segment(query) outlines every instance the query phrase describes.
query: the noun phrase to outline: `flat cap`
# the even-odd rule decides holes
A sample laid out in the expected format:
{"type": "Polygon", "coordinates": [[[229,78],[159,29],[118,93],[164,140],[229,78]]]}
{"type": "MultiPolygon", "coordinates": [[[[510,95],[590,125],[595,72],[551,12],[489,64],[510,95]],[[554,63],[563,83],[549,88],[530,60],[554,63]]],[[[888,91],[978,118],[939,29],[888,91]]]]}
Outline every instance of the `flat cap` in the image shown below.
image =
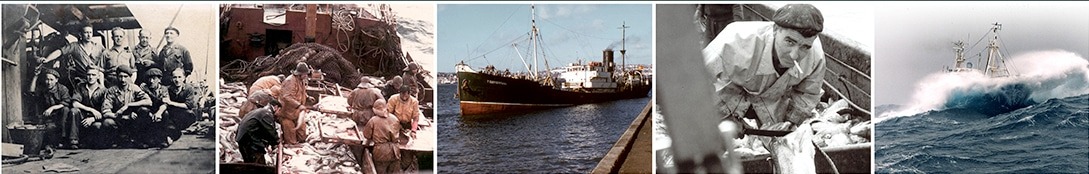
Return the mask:
{"type": "Polygon", "coordinates": [[[146,72],[149,77],[162,77],[162,71],[157,68],[152,68],[148,70],[146,72]]]}
{"type": "Polygon", "coordinates": [[[179,30],[176,28],[172,26],[168,26],[168,27],[164,29],[164,34],[167,30],[168,31],[172,30],[176,32],[175,33],[180,35],[180,30],[179,30]]]}
{"type": "Polygon", "coordinates": [[[811,37],[823,31],[823,22],[824,22],[822,14],[817,8],[809,4],[789,4],[777,10],[772,19],[776,25],[786,28],[794,29],[800,33],[805,37],[811,37]]]}
{"type": "Polygon", "coordinates": [[[121,65],[123,66],[118,66],[115,71],[118,73],[124,73],[128,75],[133,75],[131,74],[135,73],[135,70],[128,66],[127,66],[121,65]]]}
{"type": "Polygon", "coordinates": [[[44,75],[52,75],[57,78],[59,78],[60,73],[57,71],[50,68],[44,68],[41,73],[43,76],[41,77],[44,77],[44,75]]]}

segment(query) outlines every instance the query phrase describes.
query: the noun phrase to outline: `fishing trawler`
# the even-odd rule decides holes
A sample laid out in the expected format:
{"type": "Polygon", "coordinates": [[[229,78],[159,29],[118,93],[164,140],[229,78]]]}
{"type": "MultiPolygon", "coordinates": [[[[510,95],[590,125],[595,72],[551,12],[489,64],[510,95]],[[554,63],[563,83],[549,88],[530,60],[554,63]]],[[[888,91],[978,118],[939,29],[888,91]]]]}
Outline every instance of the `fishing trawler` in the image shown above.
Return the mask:
{"type": "MultiPolygon", "coordinates": [[[[987,57],[985,66],[981,69],[975,69],[972,62],[968,62],[964,55],[965,51],[965,43],[962,41],[958,41],[954,42],[954,50],[956,54],[954,67],[946,68],[946,71],[952,73],[957,73],[978,72],[988,77],[995,78],[1007,77],[1013,75],[1007,67],[1006,61],[1000,48],[998,31],[1002,28],[1002,23],[993,23],[989,33],[992,36],[987,47],[978,54],[976,62],[983,62],[981,55],[983,51],[987,51],[987,57]]],[[[988,36],[984,35],[980,40],[980,41],[988,36]]]]}
{"type": "MultiPolygon", "coordinates": [[[[508,71],[499,71],[490,65],[478,71],[463,62],[456,65],[458,89],[458,95],[462,115],[490,114],[569,106],[580,104],[593,103],[624,99],[648,97],[651,86],[651,82],[649,77],[643,75],[641,71],[628,71],[623,64],[617,66],[614,61],[614,50],[607,49],[602,52],[601,62],[573,63],[561,69],[553,71],[540,71],[526,63],[526,69],[533,72],[513,74],[508,71]]],[[[533,61],[536,65],[540,33],[534,22],[530,39],[533,43],[533,61]]],[[[622,60],[627,50],[622,47],[620,51],[622,60]]]]}

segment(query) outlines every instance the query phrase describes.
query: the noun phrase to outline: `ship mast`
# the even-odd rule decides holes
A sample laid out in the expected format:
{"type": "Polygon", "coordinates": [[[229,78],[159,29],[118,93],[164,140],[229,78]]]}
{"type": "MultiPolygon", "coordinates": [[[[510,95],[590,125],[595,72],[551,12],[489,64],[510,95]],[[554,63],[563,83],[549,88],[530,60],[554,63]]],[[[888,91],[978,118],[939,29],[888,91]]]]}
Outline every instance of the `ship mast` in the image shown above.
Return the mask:
{"type": "Polygon", "coordinates": [[[962,69],[963,67],[964,69],[963,64],[966,60],[964,57],[964,52],[965,48],[964,47],[965,43],[962,41],[953,42],[956,47],[954,47],[956,54],[955,62],[955,66],[952,71],[958,71],[962,69]]]}
{"type": "Polygon", "coordinates": [[[532,72],[534,79],[534,81],[539,81],[538,73],[538,69],[537,62],[538,62],[537,57],[538,48],[537,47],[537,33],[538,31],[535,22],[535,6],[531,4],[531,23],[532,27],[531,34],[531,41],[533,45],[533,57],[534,61],[533,72],[532,72]]]}
{"type": "Polygon", "coordinates": [[[622,30],[622,48],[620,51],[622,59],[621,73],[622,72],[626,72],[625,67],[626,69],[626,29],[631,27],[626,25],[626,22],[623,22],[621,27],[618,28],[622,30]]]}
{"type": "Polygon", "coordinates": [[[995,59],[1001,59],[1001,52],[999,52],[999,46],[997,42],[999,37],[998,31],[1001,30],[1002,25],[999,23],[994,23],[991,31],[995,34],[990,41],[988,48],[988,57],[985,69],[983,74],[991,77],[995,77],[1008,76],[1009,74],[1008,69],[1004,68],[1004,67],[1000,69],[997,61],[1003,61],[995,59]],[[999,74],[998,71],[1004,71],[1006,74],[999,74]]]}

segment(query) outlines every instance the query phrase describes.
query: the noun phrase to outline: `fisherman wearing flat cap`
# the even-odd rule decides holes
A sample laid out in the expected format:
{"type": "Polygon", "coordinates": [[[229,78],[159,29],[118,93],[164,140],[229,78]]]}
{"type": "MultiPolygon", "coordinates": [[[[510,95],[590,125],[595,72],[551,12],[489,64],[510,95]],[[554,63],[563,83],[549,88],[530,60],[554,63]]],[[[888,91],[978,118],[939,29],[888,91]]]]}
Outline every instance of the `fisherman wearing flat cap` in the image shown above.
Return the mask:
{"type": "Polygon", "coordinates": [[[739,120],[743,118],[757,119],[757,124],[744,126],[767,130],[794,130],[792,134],[779,138],[756,136],[775,157],[777,170],[786,173],[814,173],[812,143],[808,143],[812,138],[812,131],[805,122],[815,116],[814,109],[819,100],[825,68],[824,54],[818,34],[823,31],[823,18],[821,12],[812,5],[804,4],[790,4],[778,9],[770,22],[734,22],[728,25],[703,49],[704,63],[714,78],[713,83],[719,101],[717,105],[722,113],[729,118],[739,120]]]}
{"type": "Polygon", "coordinates": [[[144,92],[148,94],[152,102],[150,107],[152,115],[153,124],[147,133],[150,135],[140,140],[142,140],[145,144],[151,145],[155,145],[159,147],[166,147],[165,138],[166,140],[165,130],[161,130],[167,125],[163,125],[162,118],[167,107],[164,103],[165,99],[169,99],[170,94],[166,86],[162,85],[162,78],[163,74],[162,71],[157,68],[150,68],[149,70],[145,71],[149,81],[141,86],[144,92]]]}
{"type": "Polygon", "coordinates": [[[101,111],[104,117],[117,120],[119,132],[116,134],[120,144],[123,147],[138,147],[145,148],[149,146],[143,141],[139,141],[145,134],[148,124],[152,121],[149,107],[153,105],[150,96],[135,84],[136,72],[131,67],[125,66],[117,67],[118,77],[122,80],[122,84],[107,89],[101,111]]]}
{"type": "MultiPolygon", "coordinates": [[[[189,76],[193,70],[193,63],[188,50],[177,42],[180,32],[177,28],[169,27],[164,30],[163,38],[167,43],[162,48],[154,63],[159,65],[159,68],[166,71],[172,71],[178,68],[182,68],[185,72],[184,76],[189,76]]],[[[164,84],[169,86],[174,85],[173,82],[168,81],[164,84]]]]}
{"type": "MultiPolygon", "coordinates": [[[[40,83],[45,87],[37,89],[33,92],[37,99],[41,113],[31,114],[25,118],[28,123],[35,124],[46,125],[52,129],[50,133],[45,138],[46,145],[50,147],[54,145],[66,145],[69,143],[65,138],[70,137],[68,131],[62,131],[69,128],[66,123],[74,113],[72,113],[70,92],[67,87],[59,83],[60,73],[52,69],[47,68],[42,70],[39,80],[34,83],[40,83]]],[[[79,143],[73,140],[72,143],[79,143]]]]}
{"type": "Polygon", "coordinates": [[[777,10],[771,22],[735,22],[726,26],[703,50],[705,64],[715,78],[713,84],[720,99],[719,106],[721,111],[728,116],[741,116],[758,119],[758,126],[787,122],[796,125],[815,115],[811,112],[818,102],[821,91],[821,85],[825,67],[824,53],[818,35],[823,29],[823,18],[821,12],[810,4],[789,4],[777,10]]]}

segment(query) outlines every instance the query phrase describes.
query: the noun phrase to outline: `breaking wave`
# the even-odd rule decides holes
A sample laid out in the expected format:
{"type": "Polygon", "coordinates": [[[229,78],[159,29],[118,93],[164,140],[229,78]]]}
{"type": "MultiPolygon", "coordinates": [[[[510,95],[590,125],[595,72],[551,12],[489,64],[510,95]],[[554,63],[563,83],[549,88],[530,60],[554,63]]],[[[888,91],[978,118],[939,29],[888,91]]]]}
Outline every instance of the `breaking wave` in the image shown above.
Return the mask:
{"type": "Polygon", "coordinates": [[[1077,54],[1071,52],[1059,50],[1030,52],[1015,56],[1007,62],[1008,67],[1013,75],[1008,77],[991,78],[977,71],[948,73],[944,72],[931,74],[918,82],[913,95],[912,102],[901,108],[881,115],[877,118],[878,122],[897,117],[917,115],[926,112],[951,109],[968,110],[986,115],[993,116],[1029,106],[1049,99],[1070,97],[1089,93],[1089,61],[1077,54]]]}
{"type": "Polygon", "coordinates": [[[987,109],[1005,109],[981,106],[985,109],[951,109],[925,112],[914,116],[889,118],[885,121],[876,123],[875,139],[875,164],[877,173],[916,173],[921,172],[944,173],[960,173],[966,171],[981,171],[999,173],[1078,173],[1089,171],[1089,158],[1085,158],[1089,153],[1084,147],[1089,147],[1089,94],[1058,99],[1051,99],[1004,113],[993,115],[981,112],[987,109]]]}

